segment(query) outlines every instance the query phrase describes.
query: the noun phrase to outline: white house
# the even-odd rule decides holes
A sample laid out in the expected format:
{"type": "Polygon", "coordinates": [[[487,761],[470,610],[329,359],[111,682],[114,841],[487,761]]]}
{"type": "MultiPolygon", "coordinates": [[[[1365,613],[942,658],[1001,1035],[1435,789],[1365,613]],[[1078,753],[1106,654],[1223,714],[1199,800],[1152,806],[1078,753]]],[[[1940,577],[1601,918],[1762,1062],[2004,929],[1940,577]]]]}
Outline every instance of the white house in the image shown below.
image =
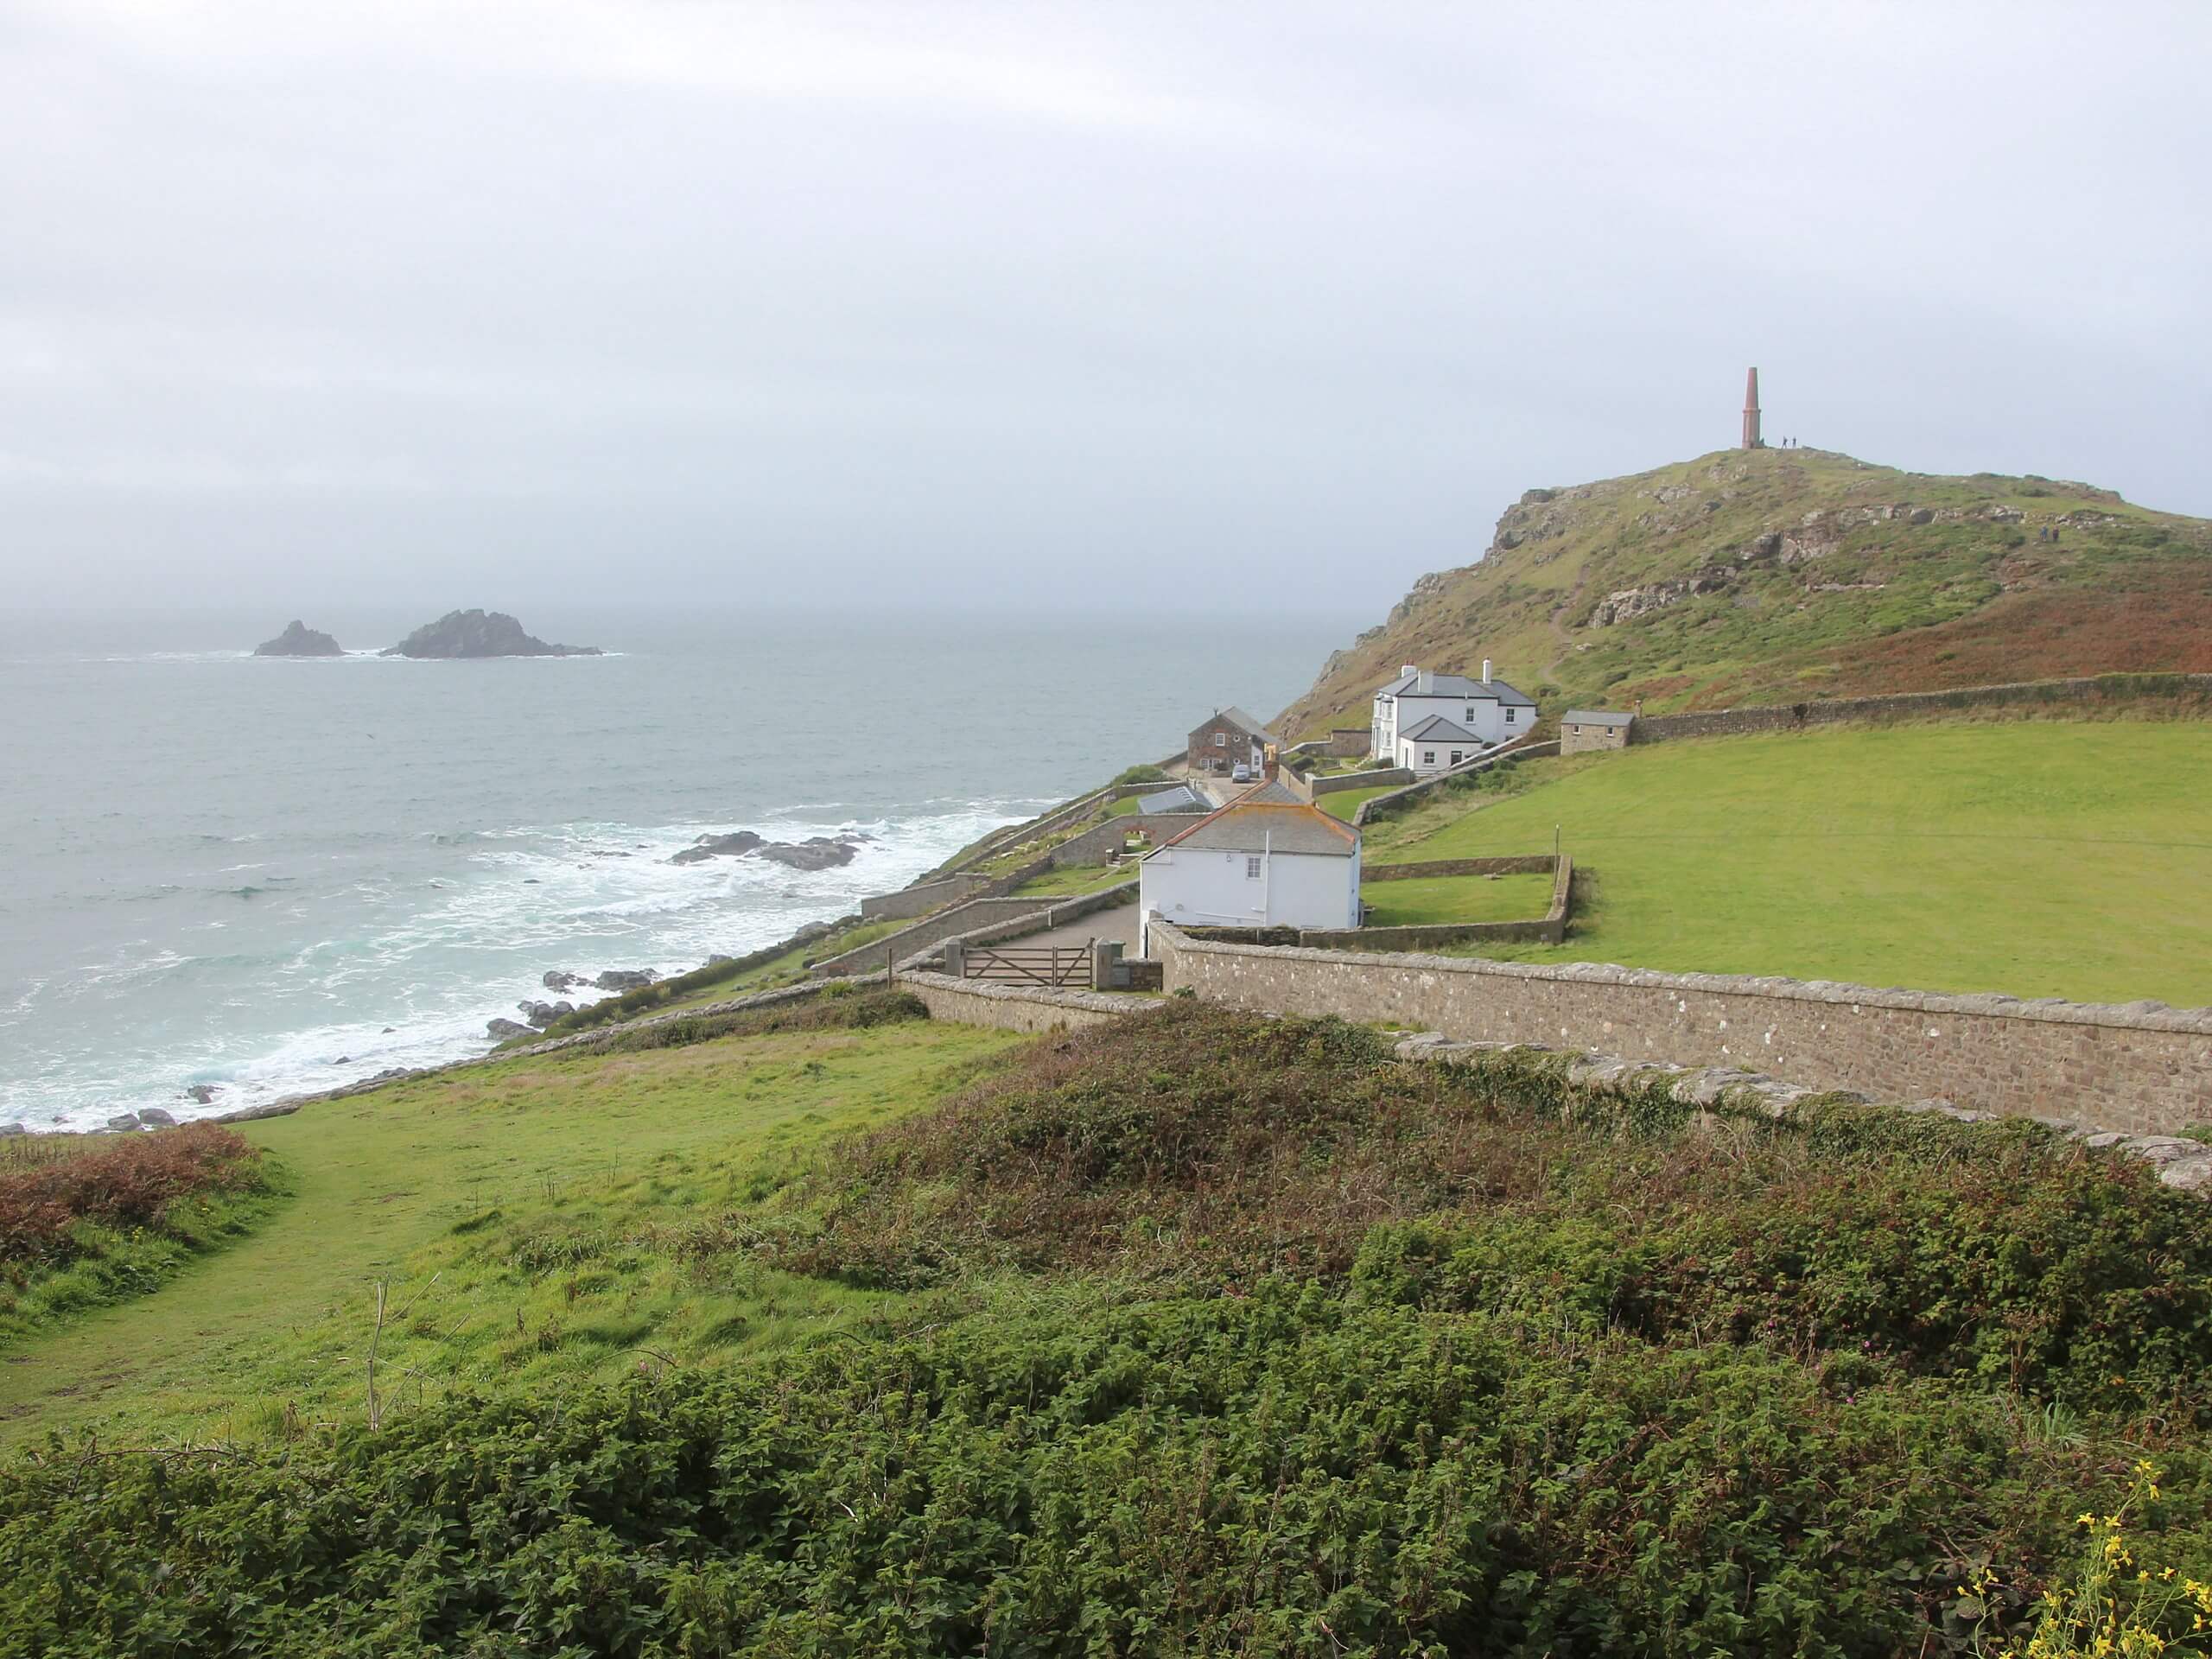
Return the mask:
{"type": "Polygon", "coordinates": [[[1435,772],[1477,757],[1483,750],[1525,734],[1536,722],[1535,701],[1492,674],[1491,661],[1484,660],[1480,680],[1404,665],[1399,677],[1378,689],[1374,696],[1370,736],[1370,754],[1418,772],[1435,772]]]}
{"type": "Polygon", "coordinates": [[[1190,926],[1341,928],[1360,925],[1360,834],[1279,781],[1259,785],[1159,845],[1140,865],[1140,915],[1190,926]]]}

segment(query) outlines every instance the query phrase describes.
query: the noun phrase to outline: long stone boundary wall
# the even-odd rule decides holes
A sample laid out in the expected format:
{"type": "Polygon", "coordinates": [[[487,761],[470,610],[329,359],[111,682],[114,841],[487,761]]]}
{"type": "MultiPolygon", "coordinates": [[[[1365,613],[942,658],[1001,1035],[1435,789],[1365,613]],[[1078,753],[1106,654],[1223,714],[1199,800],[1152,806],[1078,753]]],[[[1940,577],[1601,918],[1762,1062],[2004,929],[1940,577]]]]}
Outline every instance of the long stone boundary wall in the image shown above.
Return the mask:
{"type": "Polygon", "coordinates": [[[1918,720],[1958,712],[2008,709],[2026,715],[2069,713],[2142,704],[2212,702],[2212,674],[2120,674],[1869,697],[1757,707],[1637,718],[1630,729],[1630,744],[1640,745],[1682,739],[1803,729],[1816,725],[1918,720]]]}
{"type": "Polygon", "coordinates": [[[1438,860],[1363,866],[1362,885],[1380,881],[1461,876],[1554,872],[1555,861],[1551,854],[1524,855],[1505,855],[1448,860],[1438,860]]]}
{"type": "Polygon", "coordinates": [[[969,898],[987,884],[982,877],[964,874],[861,899],[859,912],[864,921],[917,918],[944,906],[969,898]]]}
{"type": "Polygon", "coordinates": [[[1524,759],[1555,756],[1560,748],[1556,740],[1539,742],[1523,739],[1515,744],[1503,746],[1475,760],[1439,772],[1408,785],[1360,803],[1351,821],[1356,828],[1396,811],[1421,795],[1452,785],[1484,772],[1524,759]]]}
{"type": "Polygon", "coordinates": [[[1135,1002],[1126,995],[1078,990],[1058,990],[955,979],[932,971],[901,972],[896,984],[922,999],[932,1019],[1025,1032],[1071,1029],[1104,1023],[1151,1005],[1135,1002]]]}
{"type": "Polygon", "coordinates": [[[1987,995],[1949,995],[1777,978],[1669,974],[1601,964],[1529,964],[1423,956],[1392,957],[1200,942],[1155,919],[1148,931],[1152,955],[1162,961],[1165,984],[1235,1007],[1435,1029],[1454,1039],[1599,1050],[1637,1060],[1726,1066],[1786,1076],[1811,1088],[1853,1090],[1897,1098],[1938,1097],[1974,1111],[2080,1118],[2133,1133],[2171,1132],[2212,1119],[2212,1008],[2178,1012],[2152,1002],[2110,1007],[1987,995]]]}
{"type": "Polygon", "coordinates": [[[1409,768],[1392,767],[1370,769],[1312,779],[1312,791],[1316,797],[1348,790],[1412,785],[1419,782],[1419,775],[1409,768]]]}
{"type": "Polygon", "coordinates": [[[1044,894],[1024,897],[978,897],[932,913],[900,930],[842,953],[816,962],[810,971],[817,976],[845,976],[881,968],[887,961],[901,961],[945,938],[994,921],[1047,911],[1065,900],[1044,894]]]}
{"type": "Polygon", "coordinates": [[[965,931],[951,934],[898,961],[900,970],[925,969],[941,961],[945,949],[952,944],[977,945],[1001,942],[1061,926],[1097,912],[1135,901],[1138,885],[1134,880],[1086,895],[1060,900],[1034,911],[985,922],[965,931]]]}

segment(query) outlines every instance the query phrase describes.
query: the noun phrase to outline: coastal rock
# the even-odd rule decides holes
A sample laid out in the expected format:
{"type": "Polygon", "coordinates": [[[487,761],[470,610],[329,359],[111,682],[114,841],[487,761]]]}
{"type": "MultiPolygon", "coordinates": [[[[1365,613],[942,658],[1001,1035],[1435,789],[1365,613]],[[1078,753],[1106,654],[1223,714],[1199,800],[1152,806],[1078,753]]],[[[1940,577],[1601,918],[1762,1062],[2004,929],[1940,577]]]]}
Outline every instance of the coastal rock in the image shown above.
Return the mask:
{"type": "Polygon", "coordinates": [[[105,1127],[111,1131],[128,1131],[137,1129],[140,1125],[140,1119],[137,1112],[127,1112],[111,1116],[106,1120],[105,1127]]]}
{"type": "Polygon", "coordinates": [[[559,970],[550,970],[544,975],[541,982],[544,988],[556,992],[563,991],[588,984],[588,981],[582,976],[559,970]]]}
{"type": "Polygon", "coordinates": [[[11,1122],[0,1124],[0,1138],[21,1135],[27,1133],[26,1126],[20,1122],[11,1122]]]}
{"type": "Polygon", "coordinates": [[[137,1115],[139,1123],[146,1127],[168,1127],[175,1125],[177,1119],[166,1109],[156,1107],[140,1109],[137,1115]]]}
{"type": "Polygon", "coordinates": [[[253,654],[262,657],[336,657],[344,655],[343,649],[331,634],[306,627],[302,621],[296,619],[289,623],[280,635],[257,646],[253,654]]]}
{"type": "Polygon", "coordinates": [[[182,1091],[183,1096],[202,1105],[210,1104],[217,1090],[215,1085],[202,1083],[189,1086],[182,1091]]]}
{"type": "Polygon", "coordinates": [[[752,830],[741,830],[721,835],[702,835],[690,847],[683,849],[672,856],[671,862],[677,864],[688,864],[703,861],[713,857],[741,855],[767,846],[765,837],[752,830]]]}
{"type": "Polygon", "coordinates": [[[604,970],[591,983],[599,990],[619,993],[642,988],[653,983],[654,975],[649,970],[604,970]]]}
{"type": "Polygon", "coordinates": [[[565,1000],[551,1004],[542,1001],[526,1001],[518,1005],[531,1028],[543,1029],[565,1015],[575,1012],[575,1004],[565,1000]]]}
{"type": "Polygon", "coordinates": [[[594,656],[602,654],[597,647],[550,644],[528,634],[515,616],[473,609],[449,613],[435,622],[421,626],[381,655],[423,659],[469,659],[519,656],[594,656]]]}
{"type": "Polygon", "coordinates": [[[772,842],[758,849],[759,855],[798,870],[816,871],[849,865],[855,855],[857,843],[854,838],[815,836],[799,843],[772,842]]]}
{"type": "Polygon", "coordinates": [[[493,1039],[501,1041],[531,1034],[531,1028],[511,1020],[501,1018],[495,1018],[487,1022],[486,1033],[493,1039]]]}

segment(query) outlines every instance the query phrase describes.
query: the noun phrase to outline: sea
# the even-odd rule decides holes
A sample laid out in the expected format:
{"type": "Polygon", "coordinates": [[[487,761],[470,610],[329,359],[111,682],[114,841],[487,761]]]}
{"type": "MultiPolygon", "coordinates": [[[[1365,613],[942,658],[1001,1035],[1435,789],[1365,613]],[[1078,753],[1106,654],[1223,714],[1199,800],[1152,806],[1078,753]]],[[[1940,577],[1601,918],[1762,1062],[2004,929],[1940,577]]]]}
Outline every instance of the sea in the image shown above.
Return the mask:
{"type": "Polygon", "coordinates": [[[1343,626],[1320,616],[1232,624],[1118,615],[786,613],[570,606],[520,610],[540,638],[601,645],[605,656],[423,663],[375,654],[442,607],[308,613],[349,649],[340,659],[256,658],[289,616],[207,612],[0,618],[0,1118],[36,1131],[98,1127],[111,1116],[156,1105],[186,1120],[486,1052],[486,1022],[545,992],[548,970],[677,972],[755,949],[909,881],[976,837],[1179,747],[1189,728],[1231,702],[1269,717],[1309,684],[1343,626]],[[805,874],[753,858],[671,863],[696,836],[747,828],[775,840],[853,831],[870,836],[849,867],[805,874]]]}

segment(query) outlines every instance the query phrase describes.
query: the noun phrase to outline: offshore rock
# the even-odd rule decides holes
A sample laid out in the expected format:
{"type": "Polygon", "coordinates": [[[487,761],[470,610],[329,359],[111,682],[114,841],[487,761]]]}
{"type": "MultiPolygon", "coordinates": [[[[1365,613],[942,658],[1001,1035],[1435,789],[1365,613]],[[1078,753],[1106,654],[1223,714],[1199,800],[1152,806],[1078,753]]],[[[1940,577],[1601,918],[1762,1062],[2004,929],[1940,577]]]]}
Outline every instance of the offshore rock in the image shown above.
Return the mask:
{"type": "Polygon", "coordinates": [[[703,835],[696,838],[694,844],[674,854],[670,861],[680,865],[694,863],[721,856],[738,856],[753,852],[767,845],[766,838],[756,832],[747,830],[720,835],[703,835]]]}
{"type": "Polygon", "coordinates": [[[257,646],[253,654],[264,657],[336,657],[344,655],[342,648],[331,634],[306,627],[302,621],[296,619],[289,623],[280,635],[257,646]]]}
{"type": "Polygon", "coordinates": [[[450,612],[437,620],[417,628],[398,644],[380,654],[423,659],[471,659],[520,656],[557,657],[602,655],[598,647],[550,644],[528,634],[516,618],[509,614],[474,610],[450,612]]]}

